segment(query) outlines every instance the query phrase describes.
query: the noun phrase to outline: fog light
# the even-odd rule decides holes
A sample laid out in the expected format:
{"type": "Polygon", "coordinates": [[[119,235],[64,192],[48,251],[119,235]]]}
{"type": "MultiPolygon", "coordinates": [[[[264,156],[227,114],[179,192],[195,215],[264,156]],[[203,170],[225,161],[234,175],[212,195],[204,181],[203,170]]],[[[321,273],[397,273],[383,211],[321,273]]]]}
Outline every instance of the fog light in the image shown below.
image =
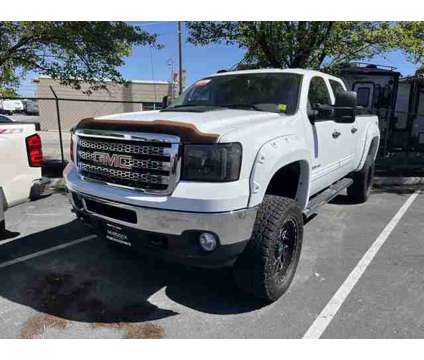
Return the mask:
{"type": "Polygon", "coordinates": [[[204,232],[206,233],[201,233],[199,237],[199,241],[201,248],[205,251],[210,252],[214,250],[217,246],[217,241],[216,236],[210,233],[208,233],[204,232]]]}

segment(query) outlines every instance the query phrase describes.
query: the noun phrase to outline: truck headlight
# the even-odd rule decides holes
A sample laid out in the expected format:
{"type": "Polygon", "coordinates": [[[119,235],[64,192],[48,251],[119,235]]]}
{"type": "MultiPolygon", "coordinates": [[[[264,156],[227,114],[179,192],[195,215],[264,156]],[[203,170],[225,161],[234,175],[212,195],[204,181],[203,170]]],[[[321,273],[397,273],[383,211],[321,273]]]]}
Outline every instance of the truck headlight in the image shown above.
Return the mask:
{"type": "Polygon", "coordinates": [[[242,155],[242,148],[240,143],[224,143],[222,144],[198,145],[185,145],[183,151],[182,180],[193,181],[216,182],[227,182],[239,180],[242,155]]]}

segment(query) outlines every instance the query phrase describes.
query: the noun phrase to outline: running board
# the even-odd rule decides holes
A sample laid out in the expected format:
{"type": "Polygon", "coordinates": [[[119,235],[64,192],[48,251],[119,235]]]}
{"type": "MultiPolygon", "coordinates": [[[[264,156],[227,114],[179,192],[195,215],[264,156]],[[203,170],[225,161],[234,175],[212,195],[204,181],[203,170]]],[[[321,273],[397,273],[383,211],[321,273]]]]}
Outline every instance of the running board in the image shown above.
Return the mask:
{"type": "Polygon", "coordinates": [[[340,180],[333,184],[327,189],[314,197],[309,201],[308,206],[303,212],[306,217],[309,217],[317,213],[319,208],[329,202],[341,192],[353,183],[353,179],[345,178],[340,180]]]}

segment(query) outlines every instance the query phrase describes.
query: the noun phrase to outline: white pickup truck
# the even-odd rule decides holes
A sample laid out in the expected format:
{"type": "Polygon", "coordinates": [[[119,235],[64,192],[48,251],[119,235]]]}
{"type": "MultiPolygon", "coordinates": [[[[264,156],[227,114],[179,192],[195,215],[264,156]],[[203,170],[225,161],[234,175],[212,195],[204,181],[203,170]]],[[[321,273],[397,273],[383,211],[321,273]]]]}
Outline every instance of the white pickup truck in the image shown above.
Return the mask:
{"type": "Polygon", "coordinates": [[[364,202],[369,196],[380,135],[377,116],[360,115],[356,105],[356,94],[347,91],[341,79],[320,72],[296,69],[267,69],[219,73],[197,81],[172,104],[160,111],[128,113],[81,120],[72,135],[72,159],[63,173],[73,207],[78,217],[92,224],[103,238],[186,264],[206,267],[233,266],[236,282],[240,288],[253,295],[271,301],[278,299],[286,290],[292,281],[300,255],[304,220],[317,212],[319,207],[347,188],[347,195],[351,201],[364,202]]]}
{"type": "Polygon", "coordinates": [[[0,240],[5,232],[5,224],[4,211],[8,208],[28,200],[37,198],[43,194],[48,183],[48,179],[42,177],[41,171],[41,167],[43,163],[43,156],[40,136],[36,132],[37,124],[31,123],[16,122],[4,115],[0,115],[0,240]]]}

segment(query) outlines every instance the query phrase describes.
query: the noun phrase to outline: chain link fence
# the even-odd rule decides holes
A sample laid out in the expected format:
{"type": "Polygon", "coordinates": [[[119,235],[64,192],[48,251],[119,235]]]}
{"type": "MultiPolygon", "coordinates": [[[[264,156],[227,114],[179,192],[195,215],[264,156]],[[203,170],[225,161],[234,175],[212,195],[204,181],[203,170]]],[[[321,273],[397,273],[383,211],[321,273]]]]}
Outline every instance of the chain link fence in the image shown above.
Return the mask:
{"type": "Polygon", "coordinates": [[[155,110],[161,108],[161,103],[146,102],[140,101],[132,101],[110,100],[65,98],[52,96],[53,97],[9,97],[0,99],[0,116],[3,116],[3,120],[10,119],[14,121],[33,123],[38,124],[39,133],[42,139],[43,149],[46,167],[54,167],[59,168],[58,173],[63,169],[69,159],[70,137],[70,131],[81,119],[113,114],[140,111],[155,110]]]}

